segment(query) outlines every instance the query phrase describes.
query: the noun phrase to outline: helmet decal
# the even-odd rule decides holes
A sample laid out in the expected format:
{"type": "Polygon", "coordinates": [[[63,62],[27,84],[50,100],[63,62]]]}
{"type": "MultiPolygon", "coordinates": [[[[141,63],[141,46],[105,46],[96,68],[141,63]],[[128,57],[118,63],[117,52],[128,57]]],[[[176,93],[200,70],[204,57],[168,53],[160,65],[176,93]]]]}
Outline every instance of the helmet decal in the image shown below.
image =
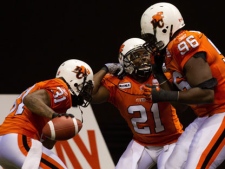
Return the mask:
{"type": "Polygon", "coordinates": [[[122,44],[119,50],[119,52],[120,54],[123,50],[125,45],[123,44],[122,44]]]}
{"type": "Polygon", "coordinates": [[[76,66],[76,68],[71,72],[74,72],[76,74],[76,78],[81,79],[89,75],[90,73],[90,71],[83,66],[76,66]]]}
{"type": "Polygon", "coordinates": [[[158,12],[158,13],[152,16],[152,20],[151,23],[152,23],[154,28],[158,27],[161,28],[164,26],[163,17],[164,19],[163,12],[158,12]]]}
{"type": "Polygon", "coordinates": [[[157,27],[162,28],[163,28],[164,24],[163,20],[164,16],[163,17],[163,12],[156,12],[158,13],[152,16],[152,21],[151,22],[153,26],[154,34],[155,38],[156,36],[156,29],[157,27]]]}

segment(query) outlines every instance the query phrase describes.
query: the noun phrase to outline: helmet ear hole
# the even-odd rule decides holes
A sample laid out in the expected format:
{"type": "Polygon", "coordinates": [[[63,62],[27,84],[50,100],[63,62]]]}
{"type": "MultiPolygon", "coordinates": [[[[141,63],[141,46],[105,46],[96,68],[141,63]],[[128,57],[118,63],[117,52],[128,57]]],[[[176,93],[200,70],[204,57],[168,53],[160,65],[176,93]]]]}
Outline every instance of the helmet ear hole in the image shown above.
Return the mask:
{"type": "Polygon", "coordinates": [[[165,33],[167,32],[167,29],[163,29],[162,32],[165,33]]]}

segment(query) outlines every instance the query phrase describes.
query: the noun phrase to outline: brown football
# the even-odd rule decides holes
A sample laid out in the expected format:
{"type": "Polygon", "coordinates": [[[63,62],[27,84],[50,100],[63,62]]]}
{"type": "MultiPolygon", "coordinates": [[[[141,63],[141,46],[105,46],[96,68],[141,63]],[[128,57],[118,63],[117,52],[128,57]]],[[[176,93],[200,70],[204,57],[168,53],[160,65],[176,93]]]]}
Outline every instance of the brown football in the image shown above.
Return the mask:
{"type": "Polygon", "coordinates": [[[74,137],[77,133],[78,134],[82,127],[82,122],[78,119],[74,118],[76,117],[71,118],[71,117],[62,116],[60,117],[56,117],[48,122],[43,128],[42,131],[43,136],[44,136],[52,140],[67,140],[74,137]]]}

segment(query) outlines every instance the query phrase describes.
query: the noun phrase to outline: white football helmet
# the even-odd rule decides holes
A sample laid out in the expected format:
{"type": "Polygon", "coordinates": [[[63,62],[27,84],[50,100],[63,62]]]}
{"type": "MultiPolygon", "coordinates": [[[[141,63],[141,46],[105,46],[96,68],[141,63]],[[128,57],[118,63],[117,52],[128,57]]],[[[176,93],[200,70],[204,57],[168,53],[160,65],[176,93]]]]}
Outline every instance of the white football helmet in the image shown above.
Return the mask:
{"type": "Polygon", "coordinates": [[[140,25],[141,23],[141,30],[142,38],[146,40],[148,44],[147,47],[152,53],[155,49],[161,50],[165,48],[176,31],[180,29],[185,26],[185,24],[182,16],[179,10],[172,4],[165,2],[161,2],[153,5],[146,9],[141,18],[140,25]]]}
{"type": "Polygon", "coordinates": [[[90,66],[86,63],[80,60],[75,59],[71,59],[62,63],[59,67],[56,74],[56,77],[59,78],[61,77],[66,82],[72,96],[73,104],[74,106],[80,105],[83,107],[87,107],[89,103],[90,103],[92,99],[93,81],[93,72],[90,66]]]}
{"type": "Polygon", "coordinates": [[[143,44],[146,42],[142,39],[138,38],[131,38],[123,42],[123,43],[120,48],[119,55],[118,59],[120,64],[123,66],[126,73],[132,75],[132,74],[138,77],[142,77],[147,78],[150,76],[152,68],[150,62],[150,53],[144,49],[143,44]],[[141,50],[142,50],[144,54],[140,55],[137,52],[141,50]],[[138,57],[139,59],[139,64],[135,63],[135,61],[138,57]]]}

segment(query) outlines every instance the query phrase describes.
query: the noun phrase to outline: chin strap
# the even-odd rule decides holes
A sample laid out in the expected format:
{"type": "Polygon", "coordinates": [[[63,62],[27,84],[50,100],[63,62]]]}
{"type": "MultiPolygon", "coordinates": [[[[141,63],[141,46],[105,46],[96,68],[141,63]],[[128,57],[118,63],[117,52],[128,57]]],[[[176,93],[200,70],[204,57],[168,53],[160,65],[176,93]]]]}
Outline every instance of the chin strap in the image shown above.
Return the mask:
{"type": "Polygon", "coordinates": [[[139,76],[147,77],[145,76],[149,77],[150,74],[151,76],[151,70],[142,70],[137,69],[135,70],[135,74],[137,74],[139,76]]]}
{"type": "Polygon", "coordinates": [[[81,121],[83,124],[83,112],[81,108],[80,107],[79,105],[79,109],[81,113],[81,121]]]}
{"type": "Polygon", "coordinates": [[[84,100],[82,96],[72,95],[71,94],[72,98],[72,106],[75,107],[76,107],[83,104],[84,102],[84,100]]]}

